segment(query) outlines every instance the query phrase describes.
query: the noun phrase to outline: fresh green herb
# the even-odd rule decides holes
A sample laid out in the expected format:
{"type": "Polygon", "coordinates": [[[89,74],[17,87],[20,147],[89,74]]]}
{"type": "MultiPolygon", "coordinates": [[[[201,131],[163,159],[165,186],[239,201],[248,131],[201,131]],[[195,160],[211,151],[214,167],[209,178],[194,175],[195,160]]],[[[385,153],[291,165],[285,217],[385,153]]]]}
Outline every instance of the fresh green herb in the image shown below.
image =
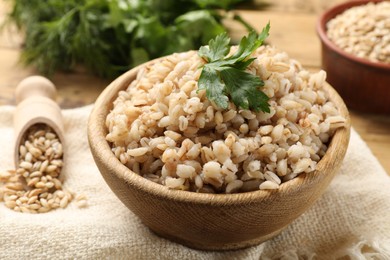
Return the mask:
{"type": "Polygon", "coordinates": [[[262,44],[269,34],[270,25],[269,22],[259,35],[253,31],[249,33],[249,35],[242,38],[236,52],[228,57],[224,57],[230,52],[230,39],[225,32],[210,41],[208,46],[202,46],[199,50],[199,56],[203,58],[207,63],[203,67],[198,83],[198,90],[205,89],[207,98],[223,109],[227,109],[229,104],[229,98],[237,107],[258,111],[270,112],[270,106],[268,102],[269,98],[265,93],[260,90],[260,87],[264,86],[264,82],[259,77],[245,71],[248,66],[252,63],[255,58],[250,58],[251,54],[262,44]]]}
{"type": "MultiPolygon", "coordinates": [[[[12,4],[12,9],[8,20],[16,24],[25,35],[25,41],[21,59],[25,64],[34,66],[42,73],[47,75],[59,70],[72,70],[81,64],[94,73],[104,77],[113,78],[132,67],[150,59],[177,52],[196,49],[205,44],[212,38],[226,30],[222,23],[223,19],[230,17],[225,10],[230,10],[238,3],[250,1],[251,0],[66,0],[9,0],[12,4]]],[[[247,27],[245,22],[234,16],[234,20],[240,22],[247,27]]]]}

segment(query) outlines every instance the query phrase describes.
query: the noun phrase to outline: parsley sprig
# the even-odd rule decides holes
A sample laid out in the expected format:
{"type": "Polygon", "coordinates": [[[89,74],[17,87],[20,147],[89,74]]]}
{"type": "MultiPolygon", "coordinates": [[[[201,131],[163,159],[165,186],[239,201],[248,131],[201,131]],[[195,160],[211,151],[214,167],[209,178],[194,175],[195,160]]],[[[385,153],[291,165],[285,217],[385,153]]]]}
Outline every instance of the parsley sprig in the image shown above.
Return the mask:
{"type": "MultiPolygon", "coordinates": [[[[24,36],[24,40],[21,59],[24,64],[34,66],[39,72],[49,76],[59,70],[71,71],[80,69],[80,65],[95,74],[109,79],[113,79],[133,67],[149,60],[177,52],[182,52],[199,48],[213,38],[227,29],[225,21],[232,19],[250,29],[250,25],[232,10],[240,3],[247,3],[252,0],[65,0],[12,0],[0,1],[0,9],[4,9],[2,2],[7,2],[10,11],[3,26],[14,24],[24,36]]],[[[2,25],[2,19],[0,19],[0,32],[2,25]]]]}
{"type": "Polygon", "coordinates": [[[249,33],[249,35],[242,38],[236,52],[230,56],[226,57],[230,50],[230,39],[225,32],[210,41],[208,46],[202,46],[199,50],[199,56],[203,58],[207,63],[203,67],[198,83],[198,89],[201,90],[205,89],[207,98],[223,109],[227,109],[229,104],[229,98],[239,108],[253,110],[257,112],[262,111],[270,113],[269,97],[259,89],[264,85],[264,81],[257,76],[246,71],[246,68],[256,59],[249,56],[262,44],[269,34],[270,24],[268,23],[259,35],[253,31],[249,33]]]}

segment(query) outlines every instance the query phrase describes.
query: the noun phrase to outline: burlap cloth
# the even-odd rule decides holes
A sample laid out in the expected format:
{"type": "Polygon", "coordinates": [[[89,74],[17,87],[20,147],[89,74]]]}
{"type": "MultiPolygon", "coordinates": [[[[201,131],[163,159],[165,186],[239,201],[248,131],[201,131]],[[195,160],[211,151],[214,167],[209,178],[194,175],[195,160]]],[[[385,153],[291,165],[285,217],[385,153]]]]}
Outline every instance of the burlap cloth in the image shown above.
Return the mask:
{"type": "MultiPolygon", "coordinates": [[[[106,184],[95,165],[88,146],[86,131],[87,119],[92,106],[82,108],[64,111],[67,147],[66,151],[67,161],[62,173],[65,178],[65,187],[71,188],[75,193],[88,195],[89,207],[80,209],[73,202],[65,209],[60,209],[47,213],[38,215],[17,213],[0,204],[0,259],[189,259],[332,259],[348,256],[352,259],[390,259],[390,178],[355,131],[352,129],[351,142],[343,166],[325,193],[314,206],[294,222],[277,237],[260,245],[241,250],[224,252],[210,252],[194,250],[158,237],[146,228],[135,215],[120,202],[106,184]]],[[[0,160],[1,169],[11,169],[13,165],[12,159],[13,141],[12,115],[14,107],[0,107],[0,141],[1,145],[0,160]]]]}

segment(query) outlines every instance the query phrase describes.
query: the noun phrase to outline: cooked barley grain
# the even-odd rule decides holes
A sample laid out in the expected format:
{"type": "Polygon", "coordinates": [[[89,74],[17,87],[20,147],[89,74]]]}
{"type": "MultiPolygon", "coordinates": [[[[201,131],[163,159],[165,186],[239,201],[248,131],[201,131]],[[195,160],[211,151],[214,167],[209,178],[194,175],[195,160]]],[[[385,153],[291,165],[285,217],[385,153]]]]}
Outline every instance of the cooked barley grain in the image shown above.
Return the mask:
{"type": "Polygon", "coordinates": [[[204,61],[193,51],[170,55],[140,70],[137,77],[126,90],[119,93],[112,110],[105,119],[108,132],[106,138],[112,145],[112,151],[118,159],[136,173],[148,179],[173,189],[214,193],[225,193],[242,192],[263,189],[276,189],[285,182],[304,172],[310,173],[315,170],[317,163],[326,152],[327,143],[337,128],[345,126],[345,119],[339,116],[338,109],[329,99],[323,88],[326,76],[324,71],[312,74],[302,68],[298,62],[289,58],[287,54],[269,46],[262,46],[253,53],[254,61],[247,70],[265,80],[263,90],[270,98],[270,113],[256,112],[241,109],[230,103],[227,109],[223,110],[207,99],[204,90],[198,91],[197,84],[204,61]]]}

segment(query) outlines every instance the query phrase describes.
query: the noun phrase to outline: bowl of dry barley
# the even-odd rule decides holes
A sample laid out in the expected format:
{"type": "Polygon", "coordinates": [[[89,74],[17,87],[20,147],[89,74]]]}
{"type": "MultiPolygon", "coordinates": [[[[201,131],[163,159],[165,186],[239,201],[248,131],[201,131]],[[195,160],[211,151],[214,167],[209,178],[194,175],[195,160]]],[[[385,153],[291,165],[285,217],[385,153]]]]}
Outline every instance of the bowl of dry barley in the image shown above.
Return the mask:
{"type": "Polygon", "coordinates": [[[329,82],[340,94],[350,108],[363,112],[386,114],[390,114],[390,2],[377,0],[358,0],[347,2],[337,5],[323,13],[320,17],[317,24],[317,32],[321,41],[322,49],[322,67],[327,73],[327,77],[329,82]]]}

